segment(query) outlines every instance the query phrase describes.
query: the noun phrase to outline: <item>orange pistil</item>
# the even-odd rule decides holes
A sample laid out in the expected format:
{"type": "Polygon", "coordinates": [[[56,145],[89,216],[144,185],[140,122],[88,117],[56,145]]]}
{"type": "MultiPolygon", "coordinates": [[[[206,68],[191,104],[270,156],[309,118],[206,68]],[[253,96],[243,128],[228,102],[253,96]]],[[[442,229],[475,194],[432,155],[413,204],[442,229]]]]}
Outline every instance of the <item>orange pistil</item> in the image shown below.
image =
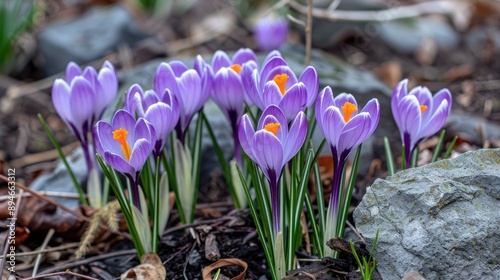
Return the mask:
{"type": "Polygon", "coordinates": [[[236,72],[238,75],[242,69],[242,66],[238,64],[234,64],[230,66],[229,67],[229,68],[236,72]]]}
{"type": "Polygon", "coordinates": [[[344,121],[347,122],[349,121],[353,113],[357,111],[357,108],[355,104],[349,102],[345,102],[343,106],[341,106],[341,108],[343,112],[344,117],[344,121]]]}
{"type": "Polygon", "coordinates": [[[286,92],[286,88],[285,87],[287,81],[289,77],[287,74],[283,73],[284,74],[279,74],[274,77],[273,80],[278,86],[281,93],[283,96],[286,92]]]}
{"type": "Polygon", "coordinates": [[[131,156],[131,151],[130,146],[126,140],[126,138],[129,132],[126,130],[122,128],[113,131],[113,139],[119,142],[121,145],[122,150],[126,160],[129,161],[129,160],[131,156]]]}
{"type": "Polygon", "coordinates": [[[420,111],[421,113],[425,112],[428,108],[428,106],[424,105],[420,105],[420,111]]]}
{"type": "Polygon", "coordinates": [[[278,130],[280,126],[280,123],[269,123],[264,126],[264,130],[265,130],[272,133],[273,135],[277,136],[278,130]]]}

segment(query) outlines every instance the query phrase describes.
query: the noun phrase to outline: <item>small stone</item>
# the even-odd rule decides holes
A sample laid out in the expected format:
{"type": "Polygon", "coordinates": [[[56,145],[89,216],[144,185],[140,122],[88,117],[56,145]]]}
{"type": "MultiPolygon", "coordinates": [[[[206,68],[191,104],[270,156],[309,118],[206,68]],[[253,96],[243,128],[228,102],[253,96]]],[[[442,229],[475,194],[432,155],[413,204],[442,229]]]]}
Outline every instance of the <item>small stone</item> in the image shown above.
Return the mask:
{"type": "Polygon", "coordinates": [[[188,258],[188,261],[189,265],[194,266],[199,266],[201,261],[201,256],[198,250],[192,250],[188,258]]]}
{"type": "Polygon", "coordinates": [[[411,271],[413,272],[409,272],[400,280],[427,280],[424,277],[417,272],[415,272],[411,271]]]}

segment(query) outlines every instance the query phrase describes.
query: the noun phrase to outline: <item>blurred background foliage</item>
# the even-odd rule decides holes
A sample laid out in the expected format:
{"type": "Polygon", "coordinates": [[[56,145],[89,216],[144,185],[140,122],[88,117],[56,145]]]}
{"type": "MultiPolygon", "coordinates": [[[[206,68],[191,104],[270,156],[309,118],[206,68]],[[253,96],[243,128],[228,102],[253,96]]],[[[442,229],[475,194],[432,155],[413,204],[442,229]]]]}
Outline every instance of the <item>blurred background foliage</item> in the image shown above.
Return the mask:
{"type": "Polygon", "coordinates": [[[25,30],[31,26],[33,22],[38,9],[35,1],[9,0],[1,0],[0,3],[0,72],[3,73],[7,71],[10,63],[15,55],[15,47],[18,36],[25,30]]]}

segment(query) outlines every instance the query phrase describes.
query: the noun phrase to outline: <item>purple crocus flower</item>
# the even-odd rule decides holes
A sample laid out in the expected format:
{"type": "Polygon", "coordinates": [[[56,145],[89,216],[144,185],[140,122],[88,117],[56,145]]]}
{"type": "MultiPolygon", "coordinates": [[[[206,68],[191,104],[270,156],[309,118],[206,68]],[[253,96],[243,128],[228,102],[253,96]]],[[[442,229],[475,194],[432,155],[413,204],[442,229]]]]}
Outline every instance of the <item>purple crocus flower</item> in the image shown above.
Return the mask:
{"type": "Polygon", "coordinates": [[[380,107],[377,99],[371,99],[359,113],[357,102],[351,94],[343,93],[334,98],[330,87],[326,87],[321,92],[316,103],[316,108],[315,112],[318,126],[324,134],[333,156],[334,166],[334,176],[332,184],[332,190],[330,202],[330,209],[335,212],[333,217],[336,216],[341,184],[341,178],[344,165],[351,152],[355,149],[373,133],[377,126],[380,118],[380,107]]]}
{"type": "Polygon", "coordinates": [[[213,75],[210,67],[206,65],[200,55],[196,57],[194,69],[188,69],[185,64],[179,61],[173,61],[169,63],[161,63],[158,67],[154,79],[154,91],[158,93],[162,93],[168,88],[179,103],[180,115],[179,121],[176,127],[177,137],[184,143],[185,134],[190,122],[193,117],[203,106],[209,97],[212,89],[213,75]]]}
{"type": "Polygon", "coordinates": [[[55,109],[63,121],[67,124],[81,144],[86,158],[88,173],[93,167],[93,162],[90,157],[89,146],[88,132],[90,132],[95,121],[101,117],[106,107],[112,102],[116,95],[118,84],[116,74],[111,63],[106,61],[98,74],[93,67],[86,67],[84,71],[74,62],[69,63],[66,70],[66,79],[56,79],[52,88],[52,98],[55,109]]]}
{"type": "Polygon", "coordinates": [[[299,112],[296,116],[290,128],[288,126],[288,121],[280,108],[274,105],[271,105],[264,110],[257,126],[257,130],[254,130],[250,119],[247,114],[243,115],[238,128],[238,134],[242,147],[245,152],[261,169],[269,182],[273,212],[273,222],[275,233],[281,232],[279,207],[278,186],[278,182],[281,176],[283,168],[296,154],[304,143],[307,132],[307,121],[304,112],[299,112]]]}
{"type": "Polygon", "coordinates": [[[69,63],[66,69],[66,75],[65,80],[69,85],[75,77],[82,76],[91,84],[96,96],[96,102],[94,116],[95,116],[94,121],[99,120],[107,107],[115,99],[118,89],[118,81],[114,67],[109,61],[105,61],[97,74],[96,70],[93,67],[89,66],[82,70],[76,63],[72,62],[69,63]]]}
{"type": "Polygon", "coordinates": [[[133,200],[136,207],[140,209],[138,185],[139,174],[149,156],[155,147],[156,137],[156,133],[154,128],[148,121],[143,118],[135,119],[133,115],[122,109],[116,112],[111,122],[99,121],[94,127],[93,131],[97,152],[111,167],[125,175],[131,181],[133,200]]]}
{"type": "Polygon", "coordinates": [[[406,79],[397,84],[394,89],[391,101],[391,107],[393,115],[399,130],[402,142],[404,144],[406,159],[406,166],[410,167],[411,160],[413,152],[420,142],[436,133],[443,125],[448,117],[451,110],[451,94],[448,89],[442,89],[433,96],[427,87],[417,87],[408,92],[407,88],[408,80],[406,79]]]}
{"type": "Polygon", "coordinates": [[[156,135],[156,141],[155,148],[153,152],[155,158],[160,156],[170,133],[174,128],[178,122],[179,118],[179,105],[176,98],[171,95],[170,90],[165,89],[161,96],[152,90],[148,90],[144,92],[138,84],[133,84],[128,90],[124,106],[126,111],[133,115],[137,114],[139,117],[143,117],[152,124],[155,129],[156,135]]]}
{"type": "Polygon", "coordinates": [[[272,19],[274,18],[265,18],[257,21],[254,31],[254,37],[256,42],[259,49],[263,51],[270,51],[274,49],[278,49],[280,46],[286,42],[288,33],[288,21],[283,18],[272,19]]]}
{"type": "Polygon", "coordinates": [[[251,49],[239,49],[233,56],[231,60],[226,53],[222,51],[217,51],[214,55],[212,61],[212,69],[214,73],[214,78],[213,89],[211,97],[225,115],[229,121],[233,131],[234,145],[234,155],[238,163],[241,167],[241,154],[237,131],[237,124],[243,114],[245,97],[247,88],[244,84],[251,82],[251,71],[257,67],[257,58],[251,49]],[[245,71],[241,71],[245,68],[245,71]]]}
{"type": "Polygon", "coordinates": [[[254,69],[252,75],[253,82],[250,97],[256,106],[263,110],[268,106],[272,104],[276,105],[282,109],[288,121],[292,121],[299,111],[303,111],[306,107],[310,107],[314,102],[317,96],[319,81],[316,70],[313,67],[309,66],[304,70],[298,79],[282,57],[277,52],[273,52],[267,58],[263,65],[261,70],[254,69]]]}

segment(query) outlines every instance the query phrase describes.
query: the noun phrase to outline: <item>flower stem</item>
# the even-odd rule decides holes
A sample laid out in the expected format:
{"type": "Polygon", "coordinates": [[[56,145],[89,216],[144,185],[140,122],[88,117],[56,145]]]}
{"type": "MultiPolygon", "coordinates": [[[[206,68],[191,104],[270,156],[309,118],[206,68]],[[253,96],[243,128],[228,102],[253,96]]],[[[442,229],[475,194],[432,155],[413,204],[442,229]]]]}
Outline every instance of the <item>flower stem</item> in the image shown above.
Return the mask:
{"type": "Polygon", "coordinates": [[[139,174],[138,172],[134,178],[130,176],[126,176],[129,178],[131,184],[132,198],[134,206],[140,211],[142,212],[142,208],[141,208],[139,192],[138,185],[139,174]]]}
{"type": "Polygon", "coordinates": [[[281,231],[280,220],[280,209],[279,205],[278,184],[278,178],[276,178],[276,175],[274,171],[270,171],[272,172],[269,172],[270,176],[269,180],[268,180],[270,187],[271,200],[272,214],[274,234],[276,234],[281,231]],[[274,178],[272,178],[271,174],[272,174],[274,178]]]}

